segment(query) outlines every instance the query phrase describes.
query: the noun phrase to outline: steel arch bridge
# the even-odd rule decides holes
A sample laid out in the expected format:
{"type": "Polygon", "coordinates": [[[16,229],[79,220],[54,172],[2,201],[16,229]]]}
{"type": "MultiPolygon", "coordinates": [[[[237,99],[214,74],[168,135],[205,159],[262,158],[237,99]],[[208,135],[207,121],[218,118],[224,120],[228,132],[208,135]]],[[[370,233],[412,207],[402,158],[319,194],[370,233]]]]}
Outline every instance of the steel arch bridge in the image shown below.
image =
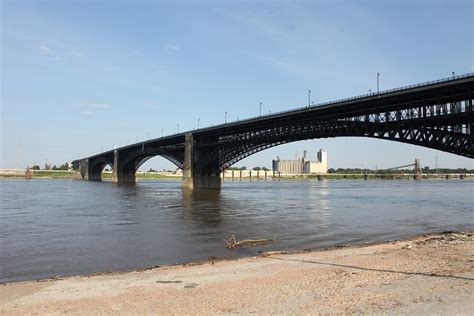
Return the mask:
{"type": "Polygon", "coordinates": [[[439,150],[474,159],[473,138],[472,134],[473,124],[472,108],[474,85],[474,73],[460,76],[366,95],[249,119],[191,131],[138,143],[109,151],[73,162],[74,168],[80,171],[83,177],[92,180],[99,180],[103,168],[107,165],[112,165],[114,172],[114,182],[135,182],[135,171],[149,158],[159,155],[169,160],[184,171],[183,184],[189,187],[220,187],[219,173],[240,160],[265,149],[283,144],[301,140],[335,137],[369,137],[407,143],[439,150]]]}

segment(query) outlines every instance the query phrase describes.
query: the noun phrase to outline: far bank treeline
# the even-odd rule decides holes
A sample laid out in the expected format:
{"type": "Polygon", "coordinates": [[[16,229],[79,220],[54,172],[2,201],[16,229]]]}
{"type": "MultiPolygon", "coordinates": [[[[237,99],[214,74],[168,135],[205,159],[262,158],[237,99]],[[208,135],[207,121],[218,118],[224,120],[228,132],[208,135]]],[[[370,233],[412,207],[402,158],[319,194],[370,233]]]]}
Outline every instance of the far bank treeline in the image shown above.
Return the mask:
{"type": "MultiPolygon", "coordinates": [[[[357,168],[339,168],[335,169],[331,168],[327,170],[329,174],[333,173],[338,174],[414,174],[416,170],[412,169],[377,169],[377,170],[357,168]]],[[[469,174],[474,173],[474,169],[460,168],[441,168],[431,169],[427,166],[420,170],[424,174],[464,174],[468,173],[469,174]]]]}
{"type": "MultiPolygon", "coordinates": [[[[372,169],[364,168],[366,169],[358,168],[328,168],[328,174],[414,174],[414,169],[372,169]]],[[[470,174],[474,173],[474,169],[460,168],[440,168],[432,169],[428,166],[424,166],[421,170],[423,174],[470,174]]],[[[63,163],[65,164],[51,166],[47,164],[43,170],[62,170],[67,171],[69,166],[68,163],[63,163]]],[[[252,168],[253,171],[264,171],[271,172],[272,170],[265,167],[257,167],[252,168]]],[[[246,166],[241,167],[231,167],[226,170],[248,170],[246,166]]],[[[41,170],[40,166],[35,165],[30,168],[33,170],[41,170]]],[[[158,172],[153,169],[149,169],[148,171],[149,173],[158,172]]],[[[109,172],[112,170],[109,168],[105,168],[104,171],[109,172]]],[[[172,172],[170,169],[168,172],[172,172]]]]}
{"type": "MultiPolygon", "coordinates": [[[[391,174],[414,174],[416,170],[412,169],[382,169],[354,168],[329,168],[327,172],[329,174],[391,174]]],[[[421,169],[423,174],[470,174],[474,173],[474,169],[460,168],[441,168],[431,169],[427,166],[421,169]]],[[[272,170],[265,167],[255,167],[251,169],[254,171],[267,171],[271,172],[272,170]]],[[[241,170],[249,170],[244,166],[242,167],[231,167],[227,169],[236,171],[241,170]]]]}
{"type": "MultiPolygon", "coordinates": [[[[43,170],[69,170],[69,165],[67,162],[61,165],[53,165],[53,166],[46,164],[43,170]]],[[[30,168],[33,170],[41,170],[40,166],[38,165],[34,165],[30,168]]]]}

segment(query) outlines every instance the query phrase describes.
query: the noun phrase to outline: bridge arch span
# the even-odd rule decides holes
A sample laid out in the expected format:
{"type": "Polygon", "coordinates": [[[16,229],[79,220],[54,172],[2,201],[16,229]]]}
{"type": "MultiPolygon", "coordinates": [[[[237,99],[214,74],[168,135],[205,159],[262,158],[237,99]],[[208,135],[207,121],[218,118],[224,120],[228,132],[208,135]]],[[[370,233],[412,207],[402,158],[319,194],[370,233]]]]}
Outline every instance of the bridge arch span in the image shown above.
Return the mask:
{"type": "Polygon", "coordinates": [[[93,160],[89,167],[90,168],[90,172],[96,174],[101,174],[103,170],[107,165],[113,168],[113,161],[112,161],[109,159],[104,157],[100,157],[94,160],[93,160]]]}
{"type": "Polygon", "coordinates": [[[146,147],[136,150],[128,154],[125,159],[121,160],[118,167],[120,172],[127,173],[134,173],[148,160],[156,156],[160,156],[166,159],[178,167],[178,168],[183,169],[184,161],[184,153],[174,152],[174,153],[169,150],[163,148],[146,147]]]}
{"type": "Polygon", "coordinates": [[[246,136],[235,139],[223,139],[212,150],[208,150],[201,166],[204,175],[223,171],[239,161],[261,151],[277,146],[303,140],[342,137],[364,137],[387,140],[420,146],[456,154],[463,152],[467,158],[472,151],[472,140],[469,134],[448,130],[432,128],[425,126],[413,126],[409,124],[385,124],[353,122],[336,122],[317,128],[313,126],[292,126],[291,131],[291,137],[286,131],[280,132],[271,131],[260,133],[260,137],[253,137],[250,141],[246,136]],[[217,164],[211,158],[220,157],[217,164]],[[298,129],[302,132],[294,132],[298,129]]]}

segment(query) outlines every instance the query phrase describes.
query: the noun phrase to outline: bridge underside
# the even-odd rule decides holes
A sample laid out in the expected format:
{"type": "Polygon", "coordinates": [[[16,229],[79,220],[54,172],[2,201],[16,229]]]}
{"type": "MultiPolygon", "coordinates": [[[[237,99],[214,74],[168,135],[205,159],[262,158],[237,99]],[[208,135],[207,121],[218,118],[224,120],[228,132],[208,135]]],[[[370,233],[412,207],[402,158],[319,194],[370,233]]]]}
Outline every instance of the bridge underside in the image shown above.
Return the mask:
{"type": "Polygon", "coordinates": [[[288,115],[277,115],[254,120],[248,123],[239,123],[229,124],[219,128],[211,128],[185,134],[180,134],[157,142],[150,141],[114,150],[76,162],[84,178],[91,180],[100,180],[102,170],[107,164],[113,167],[113,182],[135,182],[135,173],[144,162],[153,156],[160,155],[171,161],[179,168],[183,170],[183,187],[192,188],[220,188],[220,173],[240,160],[262,150],[283,144],[302,140],[335,137],[366,137],[383,139],[416,145],[439,150],[467,157],[474,158],[473,140],[471,133],[473,128],[472,111],[474,80],[470,79],[465,83],[427,91],[381,96],[376,94],[357,103],[330,107],[317,107],[296,111],[288,115]]]}

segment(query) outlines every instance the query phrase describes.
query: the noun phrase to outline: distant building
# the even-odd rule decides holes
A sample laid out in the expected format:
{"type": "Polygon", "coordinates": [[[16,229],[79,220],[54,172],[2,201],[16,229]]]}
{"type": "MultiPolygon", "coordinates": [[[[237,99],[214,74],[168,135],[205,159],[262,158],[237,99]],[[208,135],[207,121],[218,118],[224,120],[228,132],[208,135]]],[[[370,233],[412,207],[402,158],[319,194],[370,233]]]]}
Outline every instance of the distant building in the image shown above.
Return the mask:
{"type": "Polygon", "coordinates": [[[317,160],[313,161],[307,159],[307,153],[305,150],[302,158],[294,160],[280,160],[278,156],[277,159],[272,161],[273,172],[279,172],[283,174],[326,174],[328,169],[327,152],[319,150],[317,154],[317,160]]]}

